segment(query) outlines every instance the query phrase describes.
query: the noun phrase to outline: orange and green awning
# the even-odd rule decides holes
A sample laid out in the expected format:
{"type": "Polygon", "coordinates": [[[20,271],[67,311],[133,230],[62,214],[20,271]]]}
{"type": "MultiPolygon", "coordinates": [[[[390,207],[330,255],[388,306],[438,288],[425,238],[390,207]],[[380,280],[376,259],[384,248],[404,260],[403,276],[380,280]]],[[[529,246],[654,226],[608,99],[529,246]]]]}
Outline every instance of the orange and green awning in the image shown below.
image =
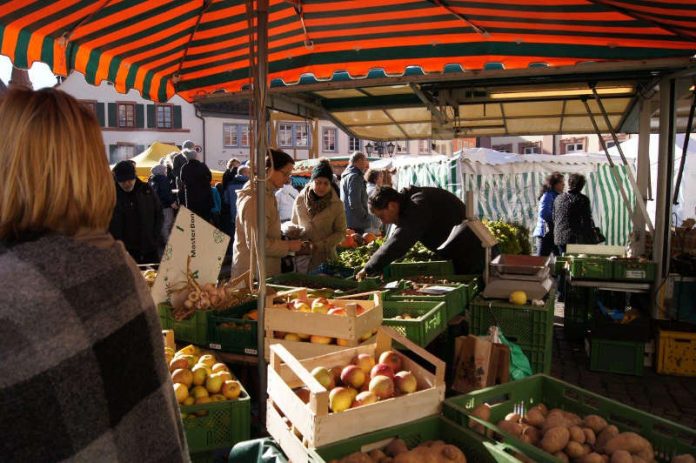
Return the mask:
{"type": "MultiPolygon", "coordinates": [[[[347,0],[270,0],[269,33],[269,77],[292,85],[308,74],[318,79],[330,79],[339,71],[354,77],[366,76],[371,70],[381,69],[388,74],[401,75],[413,65],[430,74],[455,66],[465,71],[496,66],[512,70],[538,65],[561,66],[591,61],[614,61],[693,56],[696,51],[696,3],[692,0],[347,0]]],[[[66,75],[74,70],[84,74],[92,85],[107,79],[122,93],[135,88],[146,98],[164,102],[176,93],[188,100],[216,92],[238,92],[249,83],[249,25],[247,0],[147,1],[121,0],[13,0],[0,3],[0,54],[10,57],[16,66],[29,67],[35,60],[47,63],[57,75],[66,75]]]]}

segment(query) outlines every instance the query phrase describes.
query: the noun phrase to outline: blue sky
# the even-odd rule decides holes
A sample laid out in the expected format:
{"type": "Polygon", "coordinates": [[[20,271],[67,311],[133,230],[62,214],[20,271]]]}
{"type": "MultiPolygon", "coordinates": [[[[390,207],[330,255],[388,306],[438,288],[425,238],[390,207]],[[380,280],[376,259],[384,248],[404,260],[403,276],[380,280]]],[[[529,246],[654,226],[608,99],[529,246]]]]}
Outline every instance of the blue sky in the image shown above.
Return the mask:
{"type": "MultiPolygon", "coordinates": [[[[54,75],[46,64],[38,62],[35,62],[31,69],[29,71],[29,76],[32,82],[34,89],[44,88],[42,87],[52,86],[56,84],[56,80],[54,75]]],[[[6,84],[9,82],[12,69],[12,65],[10,59],[0,54],[0,79],[6,84]]]]}

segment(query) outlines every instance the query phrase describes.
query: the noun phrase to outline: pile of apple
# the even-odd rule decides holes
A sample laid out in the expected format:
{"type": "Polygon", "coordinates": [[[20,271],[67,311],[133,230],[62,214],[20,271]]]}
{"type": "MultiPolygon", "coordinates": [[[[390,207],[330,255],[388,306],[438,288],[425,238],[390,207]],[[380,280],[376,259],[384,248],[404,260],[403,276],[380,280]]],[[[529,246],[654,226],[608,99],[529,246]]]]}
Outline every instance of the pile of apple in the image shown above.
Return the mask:
{"type": "MultiPolygon", "coordinates": [[[[234,377],[225,364],[218,362],[214,356],[210,354],[201,355],[200,350],[193,345],[189,345],[171,355],[172,348],[165,348],[165,355],[169,363],[169,368],[173,382],[173,386],[177,402],[181,405],[196,405],[238,399],[241,393],[241,385],[234,377]]],[[[205,415],[205,411],[195,413],[200,416],[205,415]]]]}
{"type": "MultiPolygon", "coordinates": [[[[313,299],[305,298],[295,298],[286,303],[286,307],[290,310],[298,312],[311,313],[316,313],[340,316],[347,316],[348,312],[345,307],[337,306],[333,304],[330,300],[324,297],[318,297],[313,299]]],[[[273,337],[277,339],[283,339],[287,341],[304,342],[309,342],[317,344],[336,344],[344,347],[349,346],[348,341],[344,339],[298,333],[288,333],[275,331],[273,337]]],[[[365,313],[367,309],[357,303],[351,303],[355,305],[355,311],[357,316],[365,313]]],[[[365,332],[360,338],[360,341],[365,341],[375,334],[377,330],[365,332]]]]}
{"type": "MultiPolygon", "coordinates": [[[[418,387],[417,379],[413,373],[402,368],[402,358],[400,354],[390,350],[382,353],[376,362],[374,355],[366,354],[358,354],[348,366],[336,366],[329,368],[320,366],[313,369],[311,373],[318,382],[329,391],[329,409],[334,413],[342,412],[348,409],[370,404],[397,396],[408,394],[417,391],[418,387]]],[[[294,391],[306,404],[309,400],[310,392],[308,388],[302,387],[294,391]]]]}

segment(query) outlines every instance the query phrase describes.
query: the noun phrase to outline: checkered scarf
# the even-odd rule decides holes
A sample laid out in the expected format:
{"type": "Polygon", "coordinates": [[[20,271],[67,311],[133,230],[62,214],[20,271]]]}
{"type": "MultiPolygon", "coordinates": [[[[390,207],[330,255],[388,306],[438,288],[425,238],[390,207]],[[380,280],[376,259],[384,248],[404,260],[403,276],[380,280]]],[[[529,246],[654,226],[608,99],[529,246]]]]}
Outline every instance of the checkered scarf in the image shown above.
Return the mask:
{"type": "Polygon", "coordinates": [[[189,462],[183,429],[163,353],[163,342],[159,320],[145,284],[121,243],[109,239],[104,247],[96,247],[86,242],[57,235],[47,235],[36,240],[0,246],[0,281],[4,282],[0,296],[0,446],[0,462],[78,461],[93,462],[189,462]]]}

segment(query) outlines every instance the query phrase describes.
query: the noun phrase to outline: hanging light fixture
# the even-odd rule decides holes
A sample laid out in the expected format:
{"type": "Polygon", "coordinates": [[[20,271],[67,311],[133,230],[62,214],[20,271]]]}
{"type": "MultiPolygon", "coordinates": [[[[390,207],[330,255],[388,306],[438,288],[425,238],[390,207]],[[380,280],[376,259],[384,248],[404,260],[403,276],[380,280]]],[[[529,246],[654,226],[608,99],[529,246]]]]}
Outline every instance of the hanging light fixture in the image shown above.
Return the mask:
{"type": "Polygon", "coordinates": [[[389,142],[387,145],[387,151],[390,156],[391,156],[394,154],[396,146],[393,142],[389,142]]]}
{"type": "Polygon", "coordinates": [[[367,155],[369,156],[373,153],[374,147],[374,145],[370,142],[368,142],[365,146],[365,150],[367,155]]]}

